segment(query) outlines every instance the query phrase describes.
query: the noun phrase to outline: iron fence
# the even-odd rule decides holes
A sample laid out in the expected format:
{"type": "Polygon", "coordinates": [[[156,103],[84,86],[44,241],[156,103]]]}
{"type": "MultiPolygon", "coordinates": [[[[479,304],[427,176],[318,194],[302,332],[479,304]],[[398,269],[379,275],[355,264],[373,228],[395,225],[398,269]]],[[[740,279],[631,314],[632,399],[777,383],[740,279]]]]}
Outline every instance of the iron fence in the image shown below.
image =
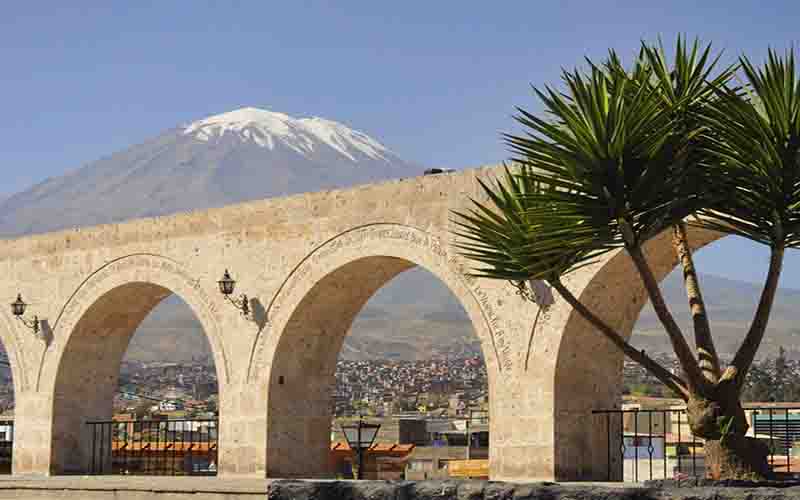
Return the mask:
{"type": "MultiPolygon", "coordinates": [[[[703,440],[693,435],[689,427],[685,409],[641,409],[621,410],[593,410],[594,423],[605,435],[607,471],[599,480],[637,482],[642,480],[702,477],[706,475],[704,445],[703,440]]],[[[748,435],[764,440],[769,446],[768,464],[777,478],[795,478],[800,475],[800,408],[779,407],[746,408],[745,412],[750,428],[748,435]]]]}
{"type": "Polygon", "coordinates": [[[11,474],[12,468],[13,447],[14,431],[14,420],[0,420],[0,474],[11,474]]]}
{"type": "Polygon", "coordinates": [[[125,475],[171,475],[214,476],[217,472],[218,440],[218,420],[199,420],[181,419],[173,420],[92,421],[86,423],[88,430],[91,449],[88,473],[92,475],[120,474],[125,475]]]}

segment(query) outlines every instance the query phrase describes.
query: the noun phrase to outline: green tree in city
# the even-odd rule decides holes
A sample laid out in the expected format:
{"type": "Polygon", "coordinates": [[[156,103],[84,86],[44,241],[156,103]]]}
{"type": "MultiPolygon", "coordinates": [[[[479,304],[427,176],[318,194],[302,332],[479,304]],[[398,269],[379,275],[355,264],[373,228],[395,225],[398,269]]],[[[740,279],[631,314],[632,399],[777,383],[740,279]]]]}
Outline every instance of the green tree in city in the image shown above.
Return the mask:
{"type": "Polygon", "coordinates": [[[788,359],[785,348],[780,347],[778,354],[775,358],[767,358],[753,364],[748,374],[742,396],[744,401],[767,402],[793,402],[800,401],[800,367],[797,362],[788,359]]]}
{"type": "Polygon", "coordinates": [[[796,360],[787,360],[788,370],[788,376],[785,384],[783,388],[783,402],[796,402],[800,401],[800,366],[796,360]]]}
{"type": "Polygon", "coordinates": [[[772,401],[774,397],[773,391],[774,383],[773,377],[769,368],[763,361],[762,363],[754,363],[747,375],[747,380],[742,392],[742,400],[753,402],[763,402],[772,401]]]}
{"type": "Polygon", "coordinates": [[[784,347],[780,347],[779,352],[774,361],[774,386],[773,401],[787,401],[788,394],[792,376],[790,364],[786,358],[784,347]]]}
{"type": "Polygon", "coordinates": [[[564,88],[534,89],[544,109],[542,116],[520,109],[517,118],[526,133],[505,136],[513,155],[504,177],[482,185],[489,202],[474,201],[473,208],[456,213],[459,252],[476,263],[472,272],[476,276],[507,280],[524,290],[531,280],[543,280],[626,356],[637,362],[685,402],[692,432],[705,440],[706,462],[714,478],[760,478],[767,475],[766,446],[745,435],[748,425],[740,402],[744,383],[765,334],[786,251],[800,243],[800,94],[793,52],[782,56],[771,50],[764,66],[756,67],[744,56],[735,67],[720,67],[709,46],[685,43],[679,38],[670,64],[661,45],[646,44],[628,68],[613,51],[600,65],[589,60],[587,69],[563,72],[564,88]],[[752,240],[770,248],[769,268],[755,314],[731,363],[723,367],[715,348],[688,237],[687,224],[752,240]],[[629,342],[574,295],[563,278],[620,248],[630,256],[680,364],[682,375],[675,375],[629,342]],[[654,274],[643,253],[644,243],[665,232],[672,234],[670,243],[683,272],[695,344],[693,350],[666,304],[654,274]]]}
{"type": "Polygon", "coordinates": [[[151,407],[154,403],[141,399],[136,405],[133,413],[136,419],[140,420],[150,415],[151,407]]]}

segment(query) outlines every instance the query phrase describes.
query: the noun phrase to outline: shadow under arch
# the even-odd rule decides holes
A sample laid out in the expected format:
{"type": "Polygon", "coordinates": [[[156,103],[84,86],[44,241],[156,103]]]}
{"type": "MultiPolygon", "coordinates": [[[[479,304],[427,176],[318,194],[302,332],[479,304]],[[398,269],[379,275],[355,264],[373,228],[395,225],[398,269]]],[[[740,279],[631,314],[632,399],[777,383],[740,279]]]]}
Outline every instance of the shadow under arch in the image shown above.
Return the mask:
{"type": "MultiPolygon", "coordinates": [[[[555,478],[605,480],[609,470],[609,459],[607,429],[593,424],[591,411],[618,408],[622,391],[623,354],[588,324],[578,312],[571,310],[562,330],[554,372],[554,439],[558,444],[555,460],[555,478]]],[[[618,250],[596,266],[590,268],[571,288],[581,301],[627,339],[631,336],[635,323],[649,298],[637,270],[625,250],[618,250]]],[[[671,242],[671,231],[667,230],[645,244],[644,253],[659,283],[678,265],[671,242]]],[[[693,250],[697,250],[725,236],[720,233],[689,227],[688,233],[689,243],[693,250]]]]}
{"type": "Polygon", "coordinates": [[[120,365],[131,338],[142,321],[166,297],[175,294],[184,300],[200,322],[213,352],[221,399],[228,379],[228,370],[219,330],[213,317],[213,310],[201,289],[188,279],[186,273],[163,265],[164,259],[135,257],[126,263],[124,259],[98,273],[85,283],[83,292],[76,295],[73,303],[68,305],[55,333],[55,339],[44,359],[40,384],[43,390],[52,395],[52,418],[50,471],[55,474],[85,471],[90,455],[91,438],[84,422],[90,420],[109,420],[112,415],[113,396],[118,384],[120,365]]]}
{"type": "Polygon", "coordinates": [[[444,283],[464,308],[480,341],[487,368],[491,406],[494,385],[499,369],[491,331],[479,304],[456,268],[449,262],[445,250],[431,251],[440,244],[432,236],[417,229],[386,224],[376,228],[362,228],[343,236],[344,242],[330,241],[330,251],[321,251],[318,258],[308,258],[273,303],[266,338],[270,339],[261,358],[266,362],[256,372],[267,390],[267,477],[325,477],[328,473],[331,420],[330,390],[335,381],[336,362],[345,338],[355,317],[375,292],[401,272],[420,265],[444,283]],[[419,244],[409,243],[412,233],[419,244]]]}

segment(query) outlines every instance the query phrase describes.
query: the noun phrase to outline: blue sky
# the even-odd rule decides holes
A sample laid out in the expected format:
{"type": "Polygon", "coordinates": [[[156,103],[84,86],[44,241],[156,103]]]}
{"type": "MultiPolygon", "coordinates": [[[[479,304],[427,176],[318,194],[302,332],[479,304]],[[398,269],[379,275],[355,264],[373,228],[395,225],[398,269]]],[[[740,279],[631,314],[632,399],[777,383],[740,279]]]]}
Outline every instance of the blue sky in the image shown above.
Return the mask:
{"type": "MultiPolygon", "coordinates": [[[[528,86],[557,82],[560,68],[580,64],[584,56],[602,57],[610,46],[627,55],[637,49],[640,38],[673,40],[678,32],[712,41],[731,57],[742,52],[760,59],[769,45],[782,48],[796,41],[800,4],[791,1],[751,2],[525,2],[431,1],[381,2],[188,2],[78,2],[79,8],[66,6],[66,2],[25,2],[5,4],[0,22],[0,167],[3,173],[1,197],[134,144],[178,124],[250,104],[298,116],[321,116],[343,122],[377,138],[405,158],[429,166],[463,167],[498,162],[507,156],[498,135],[515,128],[511,117],[515,106],[537,109],[528,86]]],[[[697,256],[703,271],[758,282],[768,259],[764,250],[729,239],[697,256]]],[[[800,259],[790,258],[782,285],[800,289],[800,259]]]]}

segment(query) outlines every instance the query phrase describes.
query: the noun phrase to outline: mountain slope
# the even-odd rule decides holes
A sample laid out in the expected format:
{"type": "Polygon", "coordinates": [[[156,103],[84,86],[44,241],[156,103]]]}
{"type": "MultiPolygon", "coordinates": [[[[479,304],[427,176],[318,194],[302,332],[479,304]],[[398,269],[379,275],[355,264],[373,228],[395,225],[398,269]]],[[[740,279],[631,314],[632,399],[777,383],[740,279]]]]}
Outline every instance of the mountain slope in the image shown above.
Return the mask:
{"type": "MultiPolygon", "coordinates": [[[[700,275],[700,281],[717,349],[721,356],[731,358],[743,339],[754,313],[761,291],[760,285],[709,275],[700,275]]],[[[781,345],[790,351],[790,355],[800,358],[800,325],[797,321],[797,313],[800,309],[800,290],[780,289],[777,293],[768,328],[759,353],[760,357],[775,355],[781,345]]],[[[670,344],[652,307],[648,304],[643,310],[635,327],[632,343],[648,351],[671,352],[670,344]]],[[[671,273],[662,283],[662,290],[677,322],[693,346],[692,326],[680,269],[671,273]]]]}
{"type": "MultiPolygon", "coordinates": [[[[446,285],[422,268],[414,268],[401,274],[375,294],[355,320],[350,333],[346,338],[341,357],[352,360],[391,359],[416,360],[444,357],[480,355],[480,344],[466,313],[446,285]]],[[[174,296],[165,300],[146,318],[132,339],[127,354],[128,359],[160,361],[185,361],[210,355],[210,347],[200,325],[187,305],[174,296]]]]}
{"type": "MultiPolygon", "coordinates": [[[[480,345],[466,313],[448,289],[425,270],[415,268],[402,274],[375,294],[355,321],[341,354],[343,358],[352,360],[385,359],[415,360],[447,355],[451,356],[480,354],[480,345]]],[[[198,324],[187,307],[177,308],[162,306],[147,318],[132,342],[129,354],[136,358],[159,360],[191,359],[192,353],[208,352],[207,344],[198,324]]],[[[700,276],[717,347],[723,357],[731,357],[741,340],[754,311],[760,289],[755,285],[711,275],[700,276]]],[[[759,356],[774,356],[780,346],[786,347],[791,357],[800,359],[800,328],[796,320],[796,311],[800,310],[800,290],[782,289],[778,292],[772,318],[759,356]]],[[[651,306],[646,305],[634,329],[632,344],[649,352],[671,352],[669,341],[651,306]]],[[[671,274],[661,283],[665,298],[679,324],[691,342],[691,326],[680,270],[671,274]]]]}
{"type": "Polygon", "coordinates": [[[0,236],[15,236],[213,207],[250,200],[339,187],[419,174],[421,168],[405,161],[370,137],[336,122],[320,118],[297,119],[285,114],[250,107],[211,117],[169,130],[148,141],[92,163],[61,177],[49,179],[23,192],[0,201],[0,236]]]}

